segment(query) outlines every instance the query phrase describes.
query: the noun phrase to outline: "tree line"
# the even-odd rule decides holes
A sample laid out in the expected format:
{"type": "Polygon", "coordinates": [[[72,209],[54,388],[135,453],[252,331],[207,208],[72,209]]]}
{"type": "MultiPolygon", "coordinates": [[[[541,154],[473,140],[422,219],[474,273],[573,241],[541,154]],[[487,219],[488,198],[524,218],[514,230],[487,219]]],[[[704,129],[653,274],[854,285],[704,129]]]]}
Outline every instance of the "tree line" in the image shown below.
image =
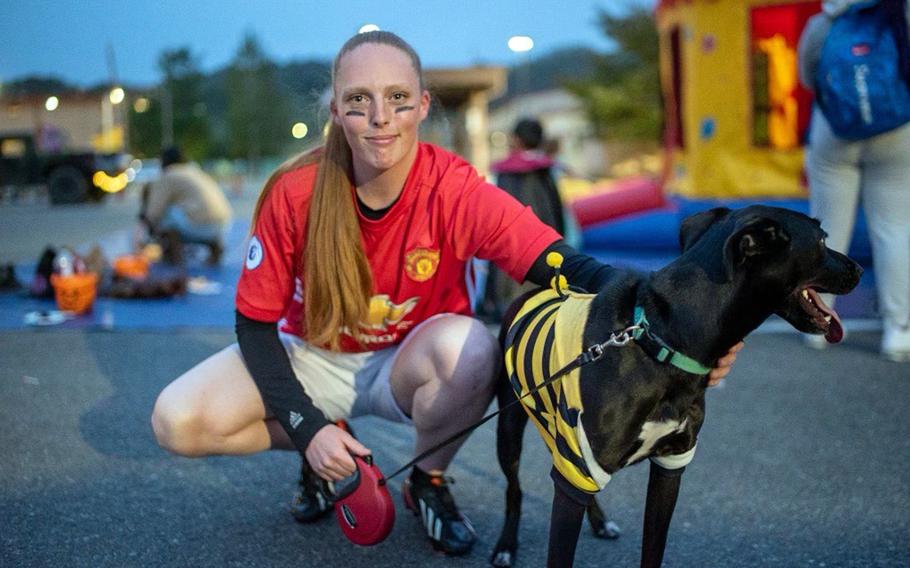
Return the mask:
{"type": "Polygon", "coordinates": [[[316,60],[279,65],[269,59],[254,35],[248,34],[243,39],[235,57],[227,67],[208,75],[201,72],[198,58],[186,47],[164,51],[157,60],[163,77],[161,83],[145,95],[150,104],[140,112],[135,108],[129,108],[130,150],[137,155],[156,155],[162,146],[169,142],[179,144],[191,158],[199,160],[221,157],[250,160],[254,164],[260,157],[285,155],[317,139],[326,117],[319,101],[330,83],[330,63],[316,60]],[[309,131],[302,140],[291,137],[292,125],[298,122],[306,124],[309,131]]]}
{"type": "MultiPolygon", "coordinates": [[[[130,153],[141,157],[156,156],[167,142],[179,144],[188,156],[198,161],[218,158],[243,159],[255,163],[261,157],[286,156],[320,140],[322,128],[328,118],[324,95],[330,85],[330,61],[310,60],[279,64],[269,59],[255,35],[249,33],[242,40],[233,59],[226,67],[206,75],[196,54],[186,46],[163,51],[157,59],[162,81],[154,88],[130,92],[133,102],[140,97],[147,100],[143,105],[129,104],[127,115],[130,153]],[[298,121],[307,125],[308,133],[302,140],[291,137],[291,126],[298,121]]],[[[659,142],[663,119],[658,70],[658,38],[652,10],[628,4],[620,13],[598,9],[594,21],[615,47],[603,53],[584,47],[571,47],[544,54],[509,69],[509,88],[503,99],[554,87],[563,87],[579,97],[598,136],[606,140],[659,142]]],[[[72,88],[54,78],[29,78],[5,84],[5,92],[61,92],[72,88]]]]}

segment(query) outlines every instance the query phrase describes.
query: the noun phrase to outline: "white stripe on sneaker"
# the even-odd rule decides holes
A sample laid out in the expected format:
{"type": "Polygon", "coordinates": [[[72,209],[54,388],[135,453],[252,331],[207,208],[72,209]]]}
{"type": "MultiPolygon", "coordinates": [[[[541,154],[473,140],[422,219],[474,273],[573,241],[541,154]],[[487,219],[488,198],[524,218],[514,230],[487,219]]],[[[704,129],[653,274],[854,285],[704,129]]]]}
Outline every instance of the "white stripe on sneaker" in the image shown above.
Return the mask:
{"type": "Polygon", "coordinates": [[[418,503],[420,508],[421,514],[421,519],[426,531],[427,530],[428,518],[428,509],[424,500],[418,498],[418,503]]]}
{"type": "Polygon", "coordinates": [[[427,507],[427,517],[425,520],[425,528],[429,537],[433,539],[433,529],[434,523],[437,519],[436,518],[435,513],[431,507],[427,507]]]}

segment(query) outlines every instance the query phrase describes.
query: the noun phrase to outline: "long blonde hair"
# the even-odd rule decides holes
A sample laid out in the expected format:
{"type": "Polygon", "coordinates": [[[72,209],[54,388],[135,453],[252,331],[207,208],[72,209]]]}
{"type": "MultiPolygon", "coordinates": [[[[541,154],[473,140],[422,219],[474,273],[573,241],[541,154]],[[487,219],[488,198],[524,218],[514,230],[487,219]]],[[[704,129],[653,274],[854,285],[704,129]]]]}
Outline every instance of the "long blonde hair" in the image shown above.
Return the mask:
{"type": "MultiPolygon", "coordinates": [[[[301,265],[296,268],[302,272],[305,307],[302,322],[309,342],[336,350],[340,347],[340,333],[347,333],[358,340],[360,324],[367,319],[373,284],[371,270],[361,243],[361,234],[355,200],[350,191],[353,178],[352,154],[342,128],[331,121],[324,146],[294,157],[283,164],[269,177],[257,201],[253,219],[253,227],[258,218],[261,207],[277,180],[285,173],[313,163],[319,164],[308,213],[306,241],[301,265]]],[[[343,56],[362,44],[375,43],[396,47],[409,56],[423,91],[424,83],[420,60],[413,48],[396,34],[384,30],[356,34],[344,44],[333,61],[332,74],[333,90],[339,63],[343,56]]]]}

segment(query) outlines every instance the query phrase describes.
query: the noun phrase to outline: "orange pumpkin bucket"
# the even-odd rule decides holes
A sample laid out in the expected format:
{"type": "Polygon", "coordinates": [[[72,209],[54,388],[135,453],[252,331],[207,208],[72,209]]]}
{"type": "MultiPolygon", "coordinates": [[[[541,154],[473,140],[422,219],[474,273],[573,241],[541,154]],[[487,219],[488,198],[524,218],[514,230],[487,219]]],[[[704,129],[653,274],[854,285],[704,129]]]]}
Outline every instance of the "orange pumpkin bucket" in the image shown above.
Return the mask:
{"type": "Polygon", "coordinates": [[[54,289],[56,302],[59,309],[79,314],[85,313],[91,309],[96,295],[98,274],[88,272],[62,276],[55,274],[51,275],[51,283],[54,289]]]}
{"type": "Polygon", "coordinates": [[[149,272],[149,261],[143,255],[123,255],[115,258],[112,264],[115,274],[120,277],[129,278],[140,280],[146,278],[149,272]]]}

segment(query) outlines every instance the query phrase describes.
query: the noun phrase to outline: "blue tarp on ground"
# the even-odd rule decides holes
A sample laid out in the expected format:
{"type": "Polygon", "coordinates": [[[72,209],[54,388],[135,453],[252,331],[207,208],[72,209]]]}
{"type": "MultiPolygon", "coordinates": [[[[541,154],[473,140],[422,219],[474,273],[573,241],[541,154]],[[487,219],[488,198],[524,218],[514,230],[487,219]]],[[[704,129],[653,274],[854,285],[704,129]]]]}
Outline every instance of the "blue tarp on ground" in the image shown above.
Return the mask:
{"type": "MultiPolygon", "coordinates": [[[[241,269],[248,224],[237,220],[229,233],[222,265],[218,267],[207,267],[200,258],[190,258],[188,274],[220,288],[219,293],[208,295],[190,293],[184,296],[164,299],[133,299],[97,298],[93,311],[52,327],[115,329],[219,327],[232,327],[234,323],[234,296],[241,269]]],[[[700,200],[675,200],[666,208],[643,213],[588,228],[583,233],[584,243],[583,250],[604,263],[652,272],[668,263],[678,255],[678,230],[681,220],[689,214],[718,206],[741,207],[748,204],[740,201],[700,200]]],[[[24,317],[30,312],[56,309],[54,300],[29,298],[25,293],[0,293],[0,329],[19,329],[27,326],[24,317]]],[[[860,285],[854,292],[838,301],[837,308],[843,318],[873,318],[876,312],[873,270],[867,270],[860,285]]],[[[870,258],[865,222],[860,214],[850,254],[869,268],[870,258]]],[[[105,237],[101,244],[108,258],[128,252],[129,234],[125,231],[105,237]]],[[[765,201],[764,203],[806,212],[809,208],[805,200],[765,201]]],[[[17,276],[25,285],[34,272],[35,265],[17,265],[17,276]]]]}
{"type": "MultiPolygon", "coordinates": [[[[97,328],[101,329],[122,328],[136,329],[149,328],[218,327],[232,327],[234,323],[234,298],[244,252],[244,244],[248,230],[248,223],[236,221],[229,232],[221,266],[211,267],[204,263],[204,255],[189,255],[187,273],[198,284],[201,292],[217,289],[217,293],[189,293],[183,296],[157,299],[125,299],[98,297],[91,312],[68,320],[52,327],[97,328]]],[[[0,293],[0,329],[15,329],[28,326],[23,319],[29,312],[55,310],[56,306],[53,299],[30,298],[24,291],[0,293]]],[[[99,243],[108,259],[129,252],[129,231],[121,231],[104,237],[99,243]]],[[[26,285],[34,273],[36,264],[24,264],[16,266],[17,278],[26,285]]],[[[80,253],[87,247],[77,247],[80,253]]]]}

